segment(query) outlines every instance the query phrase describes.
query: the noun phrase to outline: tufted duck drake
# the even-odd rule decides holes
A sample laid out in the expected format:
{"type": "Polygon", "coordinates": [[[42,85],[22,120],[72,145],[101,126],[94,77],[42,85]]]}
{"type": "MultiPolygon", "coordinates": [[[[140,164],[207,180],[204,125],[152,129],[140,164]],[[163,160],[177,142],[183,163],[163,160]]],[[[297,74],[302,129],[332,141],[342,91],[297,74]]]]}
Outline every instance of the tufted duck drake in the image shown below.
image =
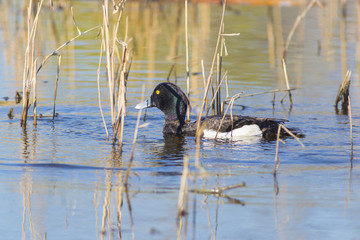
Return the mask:
{"type": "MultiPolygon", "coordinates": [[[[150,98],[134,107],[137,109],[156,107],[162,111],[165,115],[165,122],[163,130],[164,134],[176,134],[195,135],[197,125],[195,121],[189,124],[185,122],[186,111],[190,104],[189,100],[183,91],[175,84],[168,82],[164,82],[156,86],[150,98]]],[[[263,118],[235,115],[233,115],[233,121],[230,115],[226,115],[220,128],[217,138],[234,138],[253,137],[257,136],[266,140],[272,140],[276,139],[277,132],[279,123],[287,122],[287,120],[279,119],[263,118]]],[[[202,136],[206,138],[214,138],[222,120],[223,116],[219,115],[214,116],[208,116],[201,119],[202,126],[204,126],[202,136]]],[[[287,136],[287,133],[284,131],[281,133],[282,137],[287,136]]]]}

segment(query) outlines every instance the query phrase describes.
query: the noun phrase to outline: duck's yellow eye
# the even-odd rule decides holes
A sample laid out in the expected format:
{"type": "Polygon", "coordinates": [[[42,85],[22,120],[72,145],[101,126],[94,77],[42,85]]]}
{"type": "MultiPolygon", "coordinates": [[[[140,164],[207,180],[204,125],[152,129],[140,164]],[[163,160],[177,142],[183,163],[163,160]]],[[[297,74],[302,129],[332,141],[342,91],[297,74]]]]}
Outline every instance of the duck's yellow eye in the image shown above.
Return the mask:
{"type": "Polygon", "coordinates": [[[156,90],[156,94],[159,95],[160,94],[160,90],[156,90]]]}

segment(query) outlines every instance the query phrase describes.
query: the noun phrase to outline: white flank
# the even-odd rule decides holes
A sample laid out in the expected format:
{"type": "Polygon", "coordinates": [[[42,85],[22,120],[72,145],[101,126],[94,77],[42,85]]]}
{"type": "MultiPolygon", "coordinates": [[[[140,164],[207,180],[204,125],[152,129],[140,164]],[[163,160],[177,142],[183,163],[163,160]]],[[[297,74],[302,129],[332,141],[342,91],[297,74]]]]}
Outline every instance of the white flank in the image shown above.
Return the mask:
{"type": "MultiPolygon", "coordinates": [[[[219,132],[217,136],[217,138],[222,139],[232,139],[230,138],[237,139],[241,139],[245,137],[263,136],[262,135],[262,131],[261,131],[259,126],[255,124],[251,124],[253,125],[246,125],[240,128],[238,128],[230,132],[219,132]]],[[[216,130],[204,130],[203,135],[204,138],[215,138],[216,134],[216,130]]]]}

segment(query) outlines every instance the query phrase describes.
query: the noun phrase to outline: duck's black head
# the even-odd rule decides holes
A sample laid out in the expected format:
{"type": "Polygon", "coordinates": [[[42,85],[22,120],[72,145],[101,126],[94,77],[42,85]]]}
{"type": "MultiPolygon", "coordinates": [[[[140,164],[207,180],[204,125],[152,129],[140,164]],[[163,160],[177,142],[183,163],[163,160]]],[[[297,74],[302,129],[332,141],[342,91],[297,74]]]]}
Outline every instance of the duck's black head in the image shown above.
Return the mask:
{"type": "Polygon", "coordinates": [[[185,123],[185,119],[187,107],[190,107],[190,103],[187,97],[183,91],[176,85],[168,82],[164,82],[156,86],[150,98],[140,104],[136,105],[135,109],[141,109],[145,108],[156,107],[162,111],[165,115],[165,119],[166,123],[178,121],[181,125],[185,123]]]}

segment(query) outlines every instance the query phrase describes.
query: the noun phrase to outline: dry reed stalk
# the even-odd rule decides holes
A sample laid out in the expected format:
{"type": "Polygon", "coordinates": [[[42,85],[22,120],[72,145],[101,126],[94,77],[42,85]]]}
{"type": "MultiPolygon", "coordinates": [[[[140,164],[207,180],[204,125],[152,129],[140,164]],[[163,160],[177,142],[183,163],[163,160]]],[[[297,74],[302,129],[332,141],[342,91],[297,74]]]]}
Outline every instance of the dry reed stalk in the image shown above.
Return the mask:
{"type": "MultiPolygon", "coordinates": [[[[81,32],[79,28],[77,28],[78,32],[78,35],[69,40],[61,45],[52,52],[46,56],[40,65],[37,70],[37,73],[41,70],[43,66],[47,61],[50,57],[58,55],[58,52],[64,47],[68,45],[72,42],[76,40],[76,39],[93,30],[100,28],[100,26],[96,26],[96,27],[91,28],[85,31],[81,32]]],[[[75,26],[77,27],[76,23],[74,21],[75,26]]],[[[74,20],[74,17],[73,18],[74,20]]]]}
{"type": "MultiPolygon", "coordinates": [[[[120,21],[124,7],[126,1],[122,1],[120,5],[122,5],[121,10],[117,17],[116,25],[114,26],[113,35],[110,37],[109,15],[109,4],[108,0],[104,0],[103,7],[103,26],[104,36],[103,34],[106,53],[106,64],[109,93],[111,113],[111,117],[113,133],[112,137],[113,143],[115,143],[118,135],[118,142],[120,146],[122,146],[123,140],[123,132],[124,120],[126,113],[125,103],[126,83],[125,83],[127,75],[127,62],[129,59],[127,51],[127,44],[118,40],[117,37],[120,21]],[[118,74],[115,78],[115,57],[117,49],[117,44],[122,45],[123,49],[123,54],[122,59],[119,59],[119,64],[122,64],[119,68],[118,74]],[[119,79],[118,84],[118,90],[117,95],[115,92],[116,88],[115,79],[119,79]]],[[[117,9],[117,6],[113,8],[117,9]]]]}
{"type": "Polygon", "coordinates": [[[349,118],[350,130],[351,146],[351,155],[350,164],[350,168],[353,168],[353,133],[352,120],[351,103],[350,96],[348,96],[348,110],[349,118]]]}
{"type": "Polygon", "coordinates": [[[283,143],[285,142],[280,139],[281,128],[282,129],[288,133],[291,136],[297,140],[302,147],[302,148],[306,148],[305,147],[298,137],[295,135],[288,129],[283,125],[279,123],[277,135],[276,148],[275,158],[274,165],[273,175],[275,176],[280,165],[280,158],[278,156],[279,142],[281,141],[283,143]]]}
{"type": "Polygon", "coordinates": [[[34,58],[35,54],[35,40],[37,29],[39,16],[42,6],[43,0],[38,4],[37,11],[33,21],[32,20],[32,11],[33,5],[31,0],[30,1],[28,8],[27,24],[28,30],[27,29],[28,36],[27,41],[27,45],[25,53],[25,59],[23,77],[23,91],[24,97],[22,113],[21,122],[21,126],[24,127],[26,126],[27,117],[28,115],[28,110],[30,106],[29,102],[31,86],[33,81],[34,77],[37,73],[34,69],[35,62],[34,58]]]}
{"type": "Polygon", "coordinates": [[[195,163],[195,167],[196,167],[201,170],[202,174],[206,172],[204,168],[202,168],[202,167],[199,160],[200,156],[200,140],[201,134],[203,131],[205,127],[205,125],[200,126],[200,122],[202,110],[204,109],[204,104],[206,104],[206,111],[208,111],[209,110],[208,105],[207,93],[209,88],[210,81],[206,82],[205,72],[204,67],[204,62],[205,61],[201,60],[202,73],[204,86],[205,90],[204,97],[202,103],[201,110],[199,113],[197,124],[197,129],[195,139],[196,144],[195,163]]]}
{"type": "MultiPolygon", "coordinates": [[[[288,78],[286,63],[284,57],[282,60],[282,64],[284,75],[285,80],[287,88],[287,93],[289,96],[290,105],[290,109],[292,108],[293,104],[291,92],[288,78]]],[[[281,103],[282,103],[286,95],[285,93],[285,95],[281,101],[281,103]]]]}
{"type": "MultiPolygon", "coordinates": [[[[219,83],[218,85],[217,83],[217,88],[214,94],[214,96],[211,101],[210,105],[211,105],[215,102],[216,102],[216,106],[217,105],[220,99],[216,96],[219,96],[217,95],[220,89],[221,85],[223,81],[227,76],[228,71],[226,71],[221,80],[219,83]]],[[[220,112],[216,114],[220,115],[222,113],[220,112]]],[[[207,116],[208,112],[208,110],[206,113],[207,116]]],[[[221,107],[220,105],[219,110],[221,107]]]]}
{"type": "Polygon", "coordinates": [[[101,100],[101,96],[100,79],[100,72],[102,59],[103,51],[104,47],[105,49],[104,40],[104,32],[102,28],[101,29],[102,39],[101,43],[100,50],[99,62],[97,72],[97,77],[98,95],[98,102],[100,111],[102,118],[103,123],[106,133],[108,141],[109,139],[109,134],[104,116],[102,108],[101,100]]]}
{"type": "MultiPolygon", "coordinates": [[[[200,130],[200,122],[202,113],[204,109],[205,104],[210,84],[212,77],[214,67],[217,54],[221,36],[224,20],[225,11],[226,7],[226,0],[225,0],[221,3],[223,4],[222,13],[219,30],[218,34],[217,41],[215,49],[211,67],[210,70],[207,82],[207,86],[206,86],[203,100],[202,105],[201,107],[198,115],[197,126],[196,136],[200,136],[202,133],[200,130]]],[[[195,139],[200,139],[198,138],[197,138],[195,139]]]]}
{"type": "MultiPolygon", "coordinates": [[[[220,113],[220,108],[218,105],[220,101],[220,95],[221,91],[219,91],[221,85],[220,81],[221,77],[221,64],[222,58],[220,58],[220,54],[218,52],[217,56],[217,60],[216,71],[217,71],[216,78],[216,83],[215,85],[216,89],[214,93],[214,100],[213,106],[215,107],[215,111],[218,116],[220,113]]],[[[222,49],[222,48],[223,47],[219,48],[222,49]]],[[[212,105],[212,104],[213,103],[209,104],[212,105]]],[[[221,49],[220,52],[222,51],[221,49]]],[[[223,40],[223,37],[222,38],[223,40]]]]}
{"type": "Polygon", "coordinates": [[[309,10],[316,4],[319,6],[323,6],[321,2],[318,0],[312,0],[306,7],[302,13],[298,15],[290,32],[287,38],[284,50],[283,51],[283,58],[286,58],[286,54],[290,43],[293,36],[298,26],[302,20],[303,19],[304,19],[309,10]]]}
{"type": "MultiPolygon", "coordinates": [[[[210,76],[207,81],[207,83],[205,89],[204,95],[201,107],[198,115],[197,122],[196,138],[194,138],[198,141],[200,138],[201,133],[202,135],[201,126],[201,117],[205,104],[206,102],[207,104],[207,96],[209,89],[211,80],[210,76]]],[[[209,111],[209,108],[208,109],[209,111]]]]}
{"type": "Polygon", "coordinates": [[[54,96],[53,113],[53,120],[54,120],[56,113],[55,105],[57,96],[57,91],[59,78],[60,72],[61,59],[61,55],[58,55],[58,61],[57,70],[56,79],[54,92],[54,96]]]}
{"type": "MultiPolygon", "coordinates": [[[[126,186],[127,184],[130,171],[134,155],[135,148],[136,144],[136,142],[138,131],[141,115],[142,110],[141,108],[138,112],[137,120],[135,129],[134,134],[133,143],[130,157],[127,170],[126,173],[124,181],[124,185],[126,186]]],[[[145,83],[142,88],[142,95],[140,103],[144,101],[145,85],[145,83]]]]}
{"type": "MultiPolygon", "coordinates": [[[[206,80],[205,71],[204,67],[204,63],[203,58],[201,61],[202,73],[204,88],[205,90],[207,85],[206,80]]],[[[208,102],[207,96],[205,99],[206,111],[207,112],[209,111],[208,102]]]]}
{"type": "Polygon", "coordinates": [[[201,63],[202,75],[204,88],[206,88],[206,78],[205,74],[204,63],[203,59],[201,59],[201,63]]]}
{"type": "MultiPolygon", "coordinates": [[[[240,36],[240,33],[232,33],[228,34],[222,33],[221,36],[227,37],[240,36]]],[[[227,54],[228,53],[224,54],[227,55],[227,54]]]]}
{"type": "Polygon", "coordinates": [[[36,93],[37,87],[37,76],[36,72],[37,64],[37,59],[35,59],[32,72],[35,73],[33,77],[33,109],[33,125],[36,126],[37,124],[37,92],[36,93]]]}
{"type": "MultiPolygon", "coordinates": [[[[232,34],[224,34],[224,25],[222,26],[221,43],[220,54],[218,54],[218,63],[217,74],[218,72],[217,82],[218,86],[217,87],[216,93],[215,93],[217,97],[216,100],[216,105],[215,103],[217,110],[216,109],[217,115],[220,115],[221,113],[221,91],[219,91],[219,89],[223,80],[222,75],[222,66],[223,56],[223,52],[225,52],[225,56],[227,56],[227,52],[225,43],[225,39],[224,36],[232,36],[232,34]],[[219,82],[220,78],[222,80],[219,82]]],[[[225,75],[226,77],[226,74],[225,75]]]]}
{"type": "Polygon", "coordinates": [[[169,82],[170,82],[170,77],[172,72],[174,72],[174,76],[175,80],[174,81],[176,85],[177,81],[176,70],[176,66],[177,65],[173,64],[170,69],[168,76],[166,77],[166,81],[169,82]]]}
{"type": "Polygon", "coordinates": [[[167,78],[167,82],[171,81],[170,80],[171,72],[172,74],[173,70],[175,75],[175,69],[174,71],[175,67],[175,64],[173,64],[168,74],[167,78]]]}
{"type": "Polygon", "coordinates": [[[224,192],[231,189],[246,187],[246,186],[245,182],[241,182],[243,183],[231,185],[224,187],[218,187],[210,189],[197,189],[189,190],[189,192],[191,192],[199,194],[211,194],[220,195],[224,192]]]}
{"type": "Polygon", "coordinates": [[[278,157],[279,141],[281,141],[280,136],[281,129],[281,125],[278,126],[277,136],[276,147],[275,160],[273,174],[275,177],[280,164],[280,158],[278,157]]]}
{"type": "Polygon", "coordinates": [[[350,83],[351,71],[348,70],[342,82],[339,87],[337,95],[335,101],[335,109],[336,113],[339,113],[338,106],[338,104],[341,100],[342,104],[342,108],[341,109],[343,114],[347,114],[348,106],[349,102],[348,102],[350,83]]]}
{"type": "Polygon", "coordinates": [[[110,105],[111,109],[111,113],[112,125],[114,131],[115,125],[115,110],[114,87],[115,89],[114,82],[114,66],[112,58],[113,54],[113,52],[111,52],[110,45],[110,37],[108,9],[108,4],[109,4],[107,0],[104,0],[103,6],[103,29],[105,33],[105,36],[104,43],[105,41],[106,59],[107,77],[109,89],[110,105]]]}
{"type": "Polygon", "coordinates": [[[229,108],[231,109],[230,113],[231,119],[231,139],[233,136],[232,137],[233,124],[233,120],[232,109],[235,99],[237,99],[238,95],[244,94],[241,92],[235,95],[231,98],[230,103],[227,108],[225,112],[224,113],[218,128],[215,136],[215,141],[219,132],[223,122],[226,116],[226,114],[229,108]]]}
{"type": "Polygon", "coordinates": [[[277,89],[261,92],[249,94],[243,94],[242,92],[239,94],[234,95],[232,98],[230,98],[228,98],[223,101],[224,105],[229,102],[230,102],[233,97],[234,99],[235,97],[235,100],[239,98],[248,97],[259,95],[271,93],[282,92],[286,92],[290,90],[293,91],[291,90],[295,90],[298,88],[292,88],[288,89],[277,89]]]}
{"type": "MultiPolygon", "coordinates": [[[[190,79],[189,60],[189,53],[188,34],[188,0],[185,0],[185,36],[186,54],[186,73],[187,91],[187,97],[190,97],[190,79]]],[[[190,108],[187,108],[187,120],[190,121],[190,108]]]]}
{"type": "MultiPolygon", "coordinates": [[[[77,36],[63,44],[51,53],[45,57],[39,67],[34,70],[33,66],[38,64],[34,64],[35,48],[35,40],[37,28],[38,23],[39,15],[43,2],[43,0],[38,4],[37,12],[33,21],[31,21],[31,14],[33,5],[31,0],[28,7],[28,37],[27,46],[25,54],[25,59],[23,79],[23,89],[24,97],[22,114],[21,121],[21,125],[25,128],[28,114],[28,110],[30,106],[30,93],[32,82],[36,77],[37,74],[41,69],[45,63],[51,56],[58,55],[58,51],[73,41],[77,38],[98,27],[95,27],[83,32],[80,31],[76,23],[72,8],[71,8],[74,24],[78,31],[78,36],[77,36]]],[[[59,56],[59,60],[56,85],[54,99],[54,103],[53,120],[55,115],[55,104],[57,88],[57,83],[59,75],[59,70],[61,58],[59,56]]],[[[36,126],[36,117],[34,114],[34,123],[36,126]]],[[[33,96],[33,99],[36,99],[36,96],[33,96]]]]}
{"type": "Polygon", "coordinates": [[[126,100],[125,98],[126,92],[126,72],[128,59],[127,50],[127,44],[123,42],[121,42],[121,43],[123,47],[123,53],[122,60],[121,69],[118,75],[119,79],[118,92],[118,97],[117,104],[118,102],[117,110],[118,108],[117,121],[115,131],[116,132],[118,132],[118,137],[119,145],[122,146],[123,140],[124,120],[126,112],[126,108],[125,104],[126,100]]]}

